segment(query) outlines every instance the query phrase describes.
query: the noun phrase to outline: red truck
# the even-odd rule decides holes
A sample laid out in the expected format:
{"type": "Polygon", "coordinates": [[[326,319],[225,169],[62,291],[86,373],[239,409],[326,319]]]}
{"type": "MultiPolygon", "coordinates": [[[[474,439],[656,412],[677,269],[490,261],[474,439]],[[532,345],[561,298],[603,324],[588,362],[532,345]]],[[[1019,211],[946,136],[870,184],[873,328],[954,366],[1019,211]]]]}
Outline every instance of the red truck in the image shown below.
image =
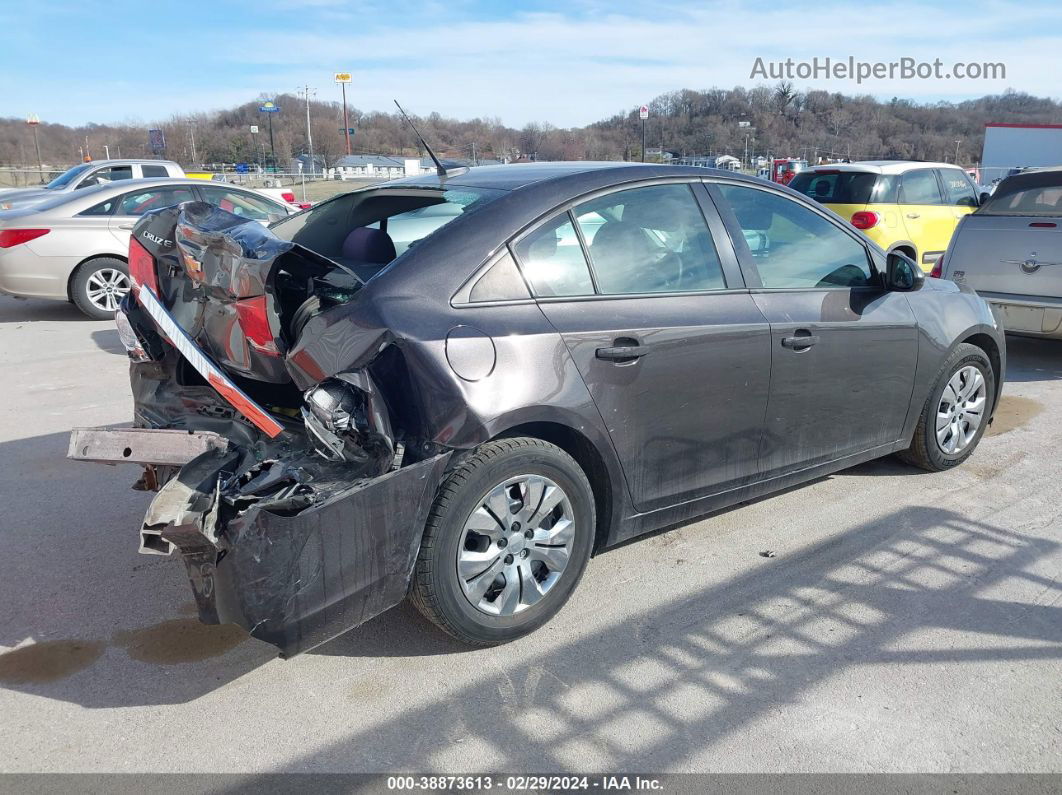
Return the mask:
{"type": "Polygon", "coordinates": [[[771,177],[771,181],[784,185],[788,185],[795,175],[808,168],[808,163],[805,159],[785,158],[773,159],[771,177]]]}

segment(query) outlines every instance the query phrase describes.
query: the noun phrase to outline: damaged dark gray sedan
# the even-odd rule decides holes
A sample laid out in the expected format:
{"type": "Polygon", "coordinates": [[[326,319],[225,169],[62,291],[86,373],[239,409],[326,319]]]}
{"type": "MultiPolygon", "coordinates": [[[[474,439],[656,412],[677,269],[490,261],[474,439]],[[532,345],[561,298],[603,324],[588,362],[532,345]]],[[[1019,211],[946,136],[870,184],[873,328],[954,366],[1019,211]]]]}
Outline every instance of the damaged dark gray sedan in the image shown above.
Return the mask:
{"type": "Polygon", "coordinates": [[[999,322],[976,293],[950,282],[929,280],[903,255],[888,256],[826,209],[785,188],[727,173],[691,168],[605,163],[540,164],[449,171],[344,194],[265,229],[213,206],[191,202],[145,216],[134,229],[128,267],[135,286],[116,318],[131,359],[134,428],[74,430],[69,453],[75,459],[143,464],[138,487],[158,491],[141,528],[141,552],[182,555],[204,623],[235,622],[290,655],[312,648],[409,597],[439,627],[471,645],[503,643],[542,626],[566,603],[596,549],[894,452],[931,471],[955,466],[971,454],[988,425],[1002,385],[1006,350],[999,322]]]}

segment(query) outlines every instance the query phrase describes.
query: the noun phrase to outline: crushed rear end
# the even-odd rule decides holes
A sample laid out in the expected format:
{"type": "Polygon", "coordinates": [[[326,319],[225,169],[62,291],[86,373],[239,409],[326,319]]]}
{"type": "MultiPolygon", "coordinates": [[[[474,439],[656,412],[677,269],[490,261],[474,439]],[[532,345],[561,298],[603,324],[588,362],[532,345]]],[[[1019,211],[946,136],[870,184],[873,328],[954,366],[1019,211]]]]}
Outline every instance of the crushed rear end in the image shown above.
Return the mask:
{"type": "Polygon", "coordinates": [[[355,300],[365,283],[355,270],[276,236],[257,224],[203,203],[188,203],[144,216],[133,231],[129,263],[134,287],[115,319],[131,359],[130,375],[135,404],[133,429],[75,429],[68,454],[77,460],[139,463],[144,471],[134,487],[157,492],[140,529],[141,553],[182,556],[204,623],[235,623],[289,655],[307,650],[395,605],[405,597],[425,521],[452,451],[426,443],[411,444],[410,423],[398,433],[390,425],[400,368],[390,331],[367,316],[358,334],[330,334],[329,310],[355,300]]]}

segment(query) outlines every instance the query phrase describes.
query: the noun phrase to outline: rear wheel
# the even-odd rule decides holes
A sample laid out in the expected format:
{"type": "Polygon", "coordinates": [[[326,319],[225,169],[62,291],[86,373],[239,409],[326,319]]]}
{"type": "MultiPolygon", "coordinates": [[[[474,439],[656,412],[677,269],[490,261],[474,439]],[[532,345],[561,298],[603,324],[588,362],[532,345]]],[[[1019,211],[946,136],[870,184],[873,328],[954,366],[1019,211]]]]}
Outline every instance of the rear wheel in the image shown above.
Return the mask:
{"type": "Polygon", "coordinates": [[[481,446],[455,468],[441,487],[428,520],[415,572],[412,601],[425,616],[457,639],[473,645],[494,645],[518,638],[542,626],[559,611],[577,585],[590,555],[594,536],[595,516],[593,496],[586,476],[573,459],[558,447],[534,438],[501,439],[481,446]]]}
{"type": "Polygon", "coordinates": [[[900,455],[906,460],[929,471],[942,471],[960,464],[972,454],[987,427],[995,391],[995,377],[989,359],[983,350],[971,344],[964,343],[959,345],[943,366],[920,416],[910,447],[900,455]]]}
{"type": "Polygon", "coordinates": [[[127,264],[119,259],[107,257],[91,260],[78,267],[71,282],[71,299],[80,310],[92,319],[101,320],[113,318],[121,301],[130,289],[130,284],[127,264]]]}

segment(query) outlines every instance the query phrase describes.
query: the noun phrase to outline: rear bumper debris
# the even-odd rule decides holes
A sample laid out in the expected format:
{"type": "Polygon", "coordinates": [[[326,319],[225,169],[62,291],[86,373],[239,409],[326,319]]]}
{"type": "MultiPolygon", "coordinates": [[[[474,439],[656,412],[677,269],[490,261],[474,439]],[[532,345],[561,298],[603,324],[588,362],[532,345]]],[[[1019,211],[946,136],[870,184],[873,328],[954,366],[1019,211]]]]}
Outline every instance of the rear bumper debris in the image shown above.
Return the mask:
{"type": "MultiPolygon", "coordinates": [[[[271,472],[256,475],[242,487],[242,496],[225,495],[238,454],[210,450],[186,465],[177,476],[164,485],[147,512],[142,533],[143,549],[164,554],[175,548],[183,558],[203,623],[235,623],[290,656],[314,647],[398,604],[405,598],[427,516],[451,454],[447,453],[368,479],[346,484],[310,481],[300,495],[312,491],[313,504],[303,508],[296,495],[264,498],[245,507],[247,489],[271,472]]],[[[289,477],[290,465],[273,465],[289,477]]]]}

